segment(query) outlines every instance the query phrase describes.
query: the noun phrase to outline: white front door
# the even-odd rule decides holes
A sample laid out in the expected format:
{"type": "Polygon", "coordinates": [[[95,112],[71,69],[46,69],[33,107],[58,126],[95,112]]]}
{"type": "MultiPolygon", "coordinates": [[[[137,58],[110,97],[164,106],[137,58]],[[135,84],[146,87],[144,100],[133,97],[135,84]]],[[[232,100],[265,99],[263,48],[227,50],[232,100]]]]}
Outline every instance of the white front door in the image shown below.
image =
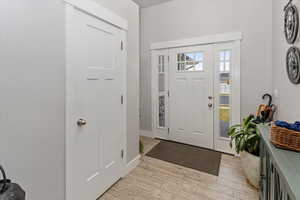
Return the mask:
{"type": "Polygon", "coordinates": [[[123,31],[109,24],[72,7],[67,8],[67,109],[67,186],[67,200],[95,200],[121,177],[123,163],[122,158],[123,138],[125,131],[124,115],[125,111],[123,102],[125,87],[124,81],[125,69],[123,61],[122,41],[125,35],[123,31]]]}
{"type": "Polygon", "coordinates": [[[213,60],[213,45],[204,45],[202,46],[179,48],[169,50],[170,56],[169,72],[170,88],[169,110],[170,116],[170,139],[179,142],[213,149],[213,73],[214,69],[213,60]]]}

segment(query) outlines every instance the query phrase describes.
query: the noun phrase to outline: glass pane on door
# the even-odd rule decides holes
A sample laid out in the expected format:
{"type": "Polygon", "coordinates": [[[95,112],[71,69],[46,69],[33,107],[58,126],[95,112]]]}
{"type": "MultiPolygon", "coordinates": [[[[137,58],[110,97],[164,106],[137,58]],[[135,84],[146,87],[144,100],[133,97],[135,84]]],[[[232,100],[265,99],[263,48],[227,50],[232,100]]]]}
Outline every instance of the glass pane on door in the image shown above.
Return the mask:
{"type": "Polygon", "coordinates": [[[164,92],[165,90],[165,74],[159,74],[159,92],[164,92]]]}
{"type": "Polygon", "coordinates": [[[165,96],[159,96],[159,127],[165,127],[165,116],[166,118],[165,113],[165,96]]]}
{"type": "Polygon", "coordinates": [[[219,132],[220,137],[225,138],[229,138],[228,133],[230,125],[231,119],[231,103],[230,105],[231,99],[231,50],[223,50],[219,52],[219,105],[219,127],[220,134],[219,132]]]}
{"type": "MultiPolygon", "coordinates": [[[[158,58],[158,114],[157,119],[158,123],[157,128],[163,129],[166,128],[167,124],[166,123],[166,109],[167,89],[167,68],[166,62],[167,60],[165,55],[159,55],[158,58]]],[[[181,57],[178,57],[178,59],[181,59],[181,57]]]]}
{"type": "Polygon", "coordinates": [[[194,71],[204,71],[204,58],[203,52],[192,52],[190,53],[183,53],[177,54],[177,71],[182,72],[189,71],[187,72],[194,71]]]}

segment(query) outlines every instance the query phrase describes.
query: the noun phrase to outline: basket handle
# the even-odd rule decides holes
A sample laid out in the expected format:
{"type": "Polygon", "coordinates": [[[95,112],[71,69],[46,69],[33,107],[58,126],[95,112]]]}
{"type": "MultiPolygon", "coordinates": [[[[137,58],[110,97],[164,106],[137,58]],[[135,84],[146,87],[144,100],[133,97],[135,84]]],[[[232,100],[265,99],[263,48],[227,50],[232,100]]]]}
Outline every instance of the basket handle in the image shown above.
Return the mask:
{"type": "Polygon", "coordinates": [[[0,194],[1,194],[5,191],[7,182],[6,174],[3,167],[0,165],[0,170],[2,174],[3,180],[3,185],[0,189],[0,194]]]}

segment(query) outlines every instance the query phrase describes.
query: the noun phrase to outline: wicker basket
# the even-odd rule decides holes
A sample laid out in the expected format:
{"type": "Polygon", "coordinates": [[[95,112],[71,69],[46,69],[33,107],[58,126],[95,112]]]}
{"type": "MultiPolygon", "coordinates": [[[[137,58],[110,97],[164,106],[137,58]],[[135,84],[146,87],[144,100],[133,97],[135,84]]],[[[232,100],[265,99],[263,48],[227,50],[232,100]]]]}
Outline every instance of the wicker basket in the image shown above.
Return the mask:
{"type": "Polygon", "coordinates": [[[296,151],[300,152],[300,132],[276,126],[274,123],[271,128],[271,142],[276,146],[280,148],[289,150],[296,151]]]}

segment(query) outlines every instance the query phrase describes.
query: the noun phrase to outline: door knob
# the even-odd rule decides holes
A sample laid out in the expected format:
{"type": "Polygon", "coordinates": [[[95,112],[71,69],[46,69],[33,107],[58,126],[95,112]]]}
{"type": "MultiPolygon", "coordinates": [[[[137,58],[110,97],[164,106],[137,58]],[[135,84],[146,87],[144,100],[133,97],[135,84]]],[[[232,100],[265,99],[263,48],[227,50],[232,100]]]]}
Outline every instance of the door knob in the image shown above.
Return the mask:
{"type": "Polygon", "coordinates": [[[86,120],[82,119],[78,119],[77,124],[79,126],[83,126],[87,124],[86,120]]]}
{"type": "Polygon", "coordinates": [[[208,105],[209,108],[212,108],[213,106],[212,102],[211,104],[210,102],[208,105]]]}

